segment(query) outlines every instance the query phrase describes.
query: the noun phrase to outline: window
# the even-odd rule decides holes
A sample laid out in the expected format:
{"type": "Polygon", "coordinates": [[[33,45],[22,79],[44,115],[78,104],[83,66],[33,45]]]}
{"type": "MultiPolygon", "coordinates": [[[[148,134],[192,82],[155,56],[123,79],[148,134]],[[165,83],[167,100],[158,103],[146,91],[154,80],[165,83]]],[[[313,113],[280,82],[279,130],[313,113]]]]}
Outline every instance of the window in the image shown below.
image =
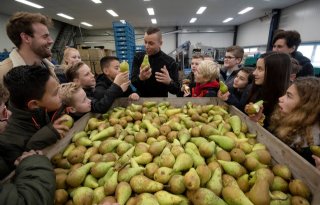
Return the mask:
{"type": "Polygon", "coordinates": [[[310,59],[312,59],[312,56],[313,50],[315,46],[313,45],[300,45],[298,48],[298,52],[299,50],[302,54],[303,53],[304,56],[310,59]]]}

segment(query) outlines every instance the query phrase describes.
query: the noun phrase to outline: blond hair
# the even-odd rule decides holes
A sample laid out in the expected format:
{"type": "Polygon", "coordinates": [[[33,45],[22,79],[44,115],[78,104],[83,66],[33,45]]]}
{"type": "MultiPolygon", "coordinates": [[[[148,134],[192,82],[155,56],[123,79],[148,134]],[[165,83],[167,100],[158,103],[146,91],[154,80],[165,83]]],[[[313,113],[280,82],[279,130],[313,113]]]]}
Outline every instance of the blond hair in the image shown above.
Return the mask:
{"type": "Polygon", "coordinates": [[[74,104],[75,103],[73,98],[75,93],[77,93],[81,88],[81,86],[80,85],[73,82],[69,82],[71,83],[64,83],[60,85],[59,90],[59,95],[62,101],[62,103],[66,105],[67,106],[73,106],[74,104]]]}
{"type": "Polygon", "coordinates": [[[219,76],[220,71],[219,66],[218,64],[210,60],[204,60],[199,64],[198,73],[201,74],[205,79],[206,77],[209,81],[210,82],[216,80],[219,76]]]}
{"type": "Polygon", "coordinates": [[[70,66],[72,65],[68,65],[67,60],[66,60],[70,55],[72,51],[75,51],[80,52],[76,49],[71,47],[67,47],[66,49],[65,47],[63,58],[62,65],[60,66],[64,66],[62,67],[67,68],[69,66],[70,66]]]}

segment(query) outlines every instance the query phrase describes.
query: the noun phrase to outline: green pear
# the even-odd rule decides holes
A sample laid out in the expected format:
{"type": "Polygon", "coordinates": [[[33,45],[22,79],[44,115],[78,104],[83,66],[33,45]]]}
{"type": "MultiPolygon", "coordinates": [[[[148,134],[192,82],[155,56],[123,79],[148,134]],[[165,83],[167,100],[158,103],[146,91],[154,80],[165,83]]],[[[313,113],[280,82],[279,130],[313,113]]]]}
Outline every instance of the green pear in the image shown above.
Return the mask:
{"type": "Polygon", "coordinates": [[[84,153],[86,152],[83,152],[81,148],[77,147],[71,151],[70,152],[67,157],[67,160],[72,164],[80,163],[82,162],[84,158],[84,153]]]}
{"type": "Polygon", "coordinates": [[[173,155],[168,147],[165,147],[163,151],[160,156],[160,164],[158,164],[162,167],[167,167],[172,168],[175,163],[175,159],[174,155],[173,155]]]}
{"type": "Polygon", "coordinates": [[[182,202],[182,198],[180,196],[172,194],[166,191],[161,190],[161,191],[156,192],[154,195],[157,199],[160,205],[178,205],[182,202]]]}
{"type": "Polygon", "coordinates": [[[83,164],[86,164],[91,156],[93,156],[93,155],[98,153],[98,148],[96,147],[91,147],[89,148],[88,148],[84,155],[83,164]]]}
{"type": "Polygon", "coordinates": [[[69,159],[64,158],[62,159],[60,159],[60,160],[56,162],[56,166],[57,168],[68,169],[72,166],[71,165],[68,160],[69,159]]]}
{"type": "Polygon", "coordinates": [[[128,151],[121,156],[116,162],[114,168],[117,170],[121,169],[123,166],[129,163],[131,158],[132,158],[135,148],[136,147],[131,147],[128,151]]]}
{"type": "Polygon", "coordinates": [[[137,175],[143,173],[143,171],[146,169],[143,167],[136,167],[128,168],[130,167],[126,167],[122,169],[119,172],[118,177],[118,181],[120,182],[124,181],[125,182],[129,182],[132,177],[137,175]]]}
{"type": "Polygon", "coordinates": [[[150,154],[151,153],[154,156],[156,156],[160,155],[167,144],[167,141],[165,140],[163,140],[159,142],[157,141],[152,143],[150,146],[148,150],[150,154]]]}
{"type": "Polygon", "coordinates": [[[224,171],[228,174],[236,178],[237,178],[245,174],[246,174],[246,170],[243,166],[236,162],[231,161],[231,162],[228,161],[218,160],[219,164],[222,166],[224,171]]]}
{"type": "Polygon", "coordinates": [[[76,133],[75,133],[73,137],[72,138],[72,142],[74,142],[78,139],[82,137],[87,137],[87,133],[85,131],[81,131],[76,133]]]}
{"type": "Polygon", "coordinates": [[[202,187],[210,180],[212,173],[210,169],[207,165],[203,164],[204,165],[199,165],[196,169],[196,171],[200,179],[200,186],[202,187]]]}
{"type": "Polygon", "coordinates": [[[293,179],[295,180],[290,181],[289,186],[290,193],[295,196],[300,196],[306,199],[307,199],[311,196],[311,192],[309,188],[302,180],[298,179],[293,179]]]}
{"type": "Polygon", "coordinates": [[[118,171],[115,171],[108,180],[105,181],[104,186],[105,195],[107,196],[109,195],[113,195],[115,191],[118,184],[118,171]]]}
{"type": "Polygon", "coordinates": [[[122,143],[122,140],[114,139],[107,139],[109,140],[104,140],[99,147],[99,153],[103,154],[111,152],[121,143],[122,143]]]}
{"type": "Polygon", "coordinates": [[[172,168],[165,167],[161,167],[157,169],[154,174],[154,180],[160,183],[165,184],[168,182],[174,173],[172,168]]]}
{"type": "Polygon", "coordinates": [[[217,146],[216,151],[216,159],[218,160],[231,161],[231,157],[230,153],[217,146]]]}
{"type": "Polygon", "coordinates": [[[128,72],[129,70],[129,66],[128,62],[124,60],[124,62],[123,60],[120,64],[120,72],[128,72]]]}
{"type": "Polygon", "coordinates": [[[223,81],[219,81],[219,91],[223,94],[227,93],[228,91],[228,87],[223,81]]]}
{"type": "Polygon", "coordinates": [[[222,191],[223,186],[222,181],[222,170],[219,166],[218,168],[216,168],[212,175],[212,176],[208,182],[207,181],[206,188],[207,188],[214,192],[217,196],[221,196],[220,195],[222,191]]]}
{"type": "Polygon", "coordinates": [[[264,149],[260,149],[256,150],[251,152],[252,153],[247,154],[247,158],[248,156],[256,158],[258,161],[262,163],[267,165],[271,164],[272,157],[271,156],[271,155],[268,150],[264,149]]]}
{"type": "Polygon", "coordinates": [[[99,204],[105,197],[104,189],[103,186],[100,186],[93,190],[93,200],[92,204],[99,204]]]}
{"type": "Polygon", "coordinates": [[[235,140],[229,137],[220,135],[211,135],[207,138],[211,140],[212,140],[222,148],[227,151],[231,151],[236,145],[236,144],[235,140]]]}
{"type": "Polygon", "coordinates": [[[214,135],[219,133],[219,131],[212,126],[207,124],[205,124],[201,126],[201,128],[200,133],[201,137],[206,137],[206,138],[210,136],[210,135],[214,135]]]}
{"type": "Polygon", "coordinates": [[[173,170],[177,172],[181,171],[185,171],[190,169],[193,165],[193,160],[191,156],[187,153],[182,153],[178,155],[176,161],[175,159],[175,163],[173,167],[173,170]]]}
{"type": "Polygon", "coordinates": [[[174,194],[181,194],[185,192],[186,188],[184,184],[184,176],[180,175],[173,175],[170,179],[168,183],[170,192],[174,194]]]}
{"type": "Polygon", "coordinates": [[[149,58],[147,54],[146,54],[143,59],[142,63],[140,67],[141,70],[145,69],[149,70],[147,69],[151,69],[150,68],[149,58]]]}
{"type": "Polygon", "coordinates": [[[57,189],[55,192],[55,196],[54,201],[55,199],[55,204],[65,204],[68,200],[68,192],[66,190],[62,189],[57,189]]]}
{"type": "Polygon", "coordinates": [[[74,143],[72,143],[68,145],[63,152],[63,156],[62,154],[63,157],[67,157],[72,150],[76,148],[74,147],[76,147],[74,143]]]}
{"type": "Polygon", "coordinates": [[[258,177],[255,183],[248,193],[248,196],[251,202],[252,202],[256,205],[265,205],[270,204],[270,200],[269,189],[269,184],[267,180],[263,179],[258,177]]]}
{"type": "Polygon", "coordinates": [[[275,176],[272,184],[270,188],[271,191],[281,191],[286,192],[288,189],[288,184],[289,186],[288,182],[281,177],[277,176],[275,176]]]}
{"type": "Polygon", "coordinates": [[[199,149],[199,151],[201,155],[202,156],[206,158],[208,158],[212,156],[215,152],[216,145],[214,141],[212,141],[208,143],[204,143],[200,144],[199,149]]]}
{"type": "Polygon", "coordinates": [[[159,191],[163,189],[163,184],[160,183],[152,180],[142,175],[137,175],[133,177],[132,177],[130,181],[130,184],[133,191],[137,193],[145,193],[143,192],[153,193],[159,191]]]}
{"type": "Polygon", "coordinates": [[[95,135],[91,136],[90,139],[90,140],[95,141],[104,139],[110,137],[114,136],[116,134],[116,130],[113,126],[109,126],[111,127],[108,127],[103,130],[95,135]]]}
{"type": "Polygon", "coordinates": [[[232,186],[240,189],[240,188],[235,178],[232,176],[228,174],[223,174],[222,177],[222,181],[223,187],[232,186]]]}
{"type": "Polygon", "coordinates": [[[256,158],[249,156],[250,157],[246,157],[246,159],[244,163],[244,166],[250,171],[254,171],[262,168],[266,168],[269,166],[264,164],[263,164],[259,162],[256,158]]]}
{"type": "Polygon", "coordinates": [[[178,138],[180,142],[182,145],[186,144],[187,140],[188,142],[189,140],[191,137],[191,136],[188,130],[184,129],[183,129],[179,131],[178,134],[178,138]]]}
{"type": "Polygon", "coordinates": [[[99,186],[98,183],[97,179],[93,176],[90,174],[88,174],[85,179],[84,182],[84,186],[87,187],[95,189],[96,188],[99,186]]]}
{"type": "Polygon", "coordinates": [[[88,137],[82,137],[78,139],[75,141],[76,146],[80,146],[81,145],[86,147],[91,146],[92,146],[93,143],[92,142],[88,137]]]}
{"type": "Polygon", "coordinates": [[[237,179],[237,182],[240,188],[244,193],[248,192],[250,188],[249,183],[249,175],[247,174],[245,174],[243,175],[237,179]]]}
{"type": "Polygon", "coordinates": [[[187,196],[190,201],[194,204],[199,205],[229,205],[216,195],[210,190],[205,188],[200,188],[194,191],[187,191],[187,196]]]}
{"type": "Polygon", "coordinates": [[[209,143],[208,142],[208,140],[206,138],[200,137],[192,137],[190,140],[190,142],[194,143],[198,148],[201,144],[209,143]]]}
{"type": "Polygon", "coordinates": [[[150,147],[150,145],[144,142],[141,142],[137,143],[135,147],[134,154],[135,156],[139,156],[144,153],[148,153],[148,151],[150,147]]]}
{"type": "Polygon", "coordinates": [[[185,152],[189,154],[192,157],[195,168],[196,167],[202,164],[206,164],[204,158],[201,156],[199,151],[197,147],[194,143],[188,142],[187,142],[185,146],[185,152]]]}
{"type": "Polygon", "coordinates": [[[130,144],[124,141],[118,145],[116,149],[116,153],[120,156],[121,156],[133,146],[133,145],[130,144]]]}
{"type": "Polygon", "coordinates": [[[222,189],[222,195],[224,200],[230,205],[254,205],[246,196],[241,189],[238,188],[233,186],[227,186],[222,189]]]}
{"type": "Polygon", "coordinates": [[[315,145],[311,145],[310,148],[311,152],[315,155],[319,157],[320,157],[320,146],[315,145]]]}
{"type": "Polygon", "coordinates": [[[273,173],[277,176],[279,176],[286,180],[290,180],[292,176],[291,172],[288,166],[283,164],[278,164],[274,165],[272,169],[273,173]]]}
{"type": "Polygon", "coordinates": [[[126,182],[120,182],[117,186],[115,193],[116,199],[117,199],[117,203],[120,205],[125,205],[128,200],[130,197],[132,193],[132,190],[130,184],[126,182]]]}
{"type": "Polygon", "coordinates": [[[197,173],[195,169],[193,168],[191,168],[184,176],[184,183],[187,189],[190,190],[195,190],[200,188],[200,178],[197,173]]]}
{"type": "Polygon", "coordinates": [[[239,135],[241,130],[241,120],[239,116],[235,115],[232,116],[228,119],[229,123],[230,124],[232,129],[234,133],[234,134],[239,135]]]}
{"type": "Polygon", "coordinates": [[[74,122],[73,118],[69,115],[67,114],[65,114],[60,117],[64,119],[64,120],[66,120],[61,123],[62,124],[68,127],[69,128],[71,128],[73,126],[74,122]]]}
{"type": "Polygon", "coordinates": [[[134,160],[140,165],[145,165],[151,162],[152,162],[153,157],[152,154],[151,154],[148,152],[144,153],[143,153],[139,156],[133,157],[134,160]]]}
{"type": "Polygon", "coordinates": [[[151,179],[154,179],[154,174],[159,167],[157,163],[153,162],[151,163],[150,163],[145,166],[144,175],[151,179]]]}
{"type": "Polygon", "coordinates": [[[142,123],[144,123],[147,129],[147,133],[148,137],[158,137],[160,133],[159,129],[153,125],[150,121],[151,120],[149,120],[145,119],[147,120],[142,120],[142,123]]]}
{"type": "Polygon", "coordinates": [[[108,181],[111,176],[113,175],[114,171],[113,167],[112,169],[111,167],[104,176],[98,180],[98,182],[99,186],[103,186],[104,185],[106,181],[108,181]]]}
{"type": "Polygon", "coordinates": [[[76,189],[70,194],[73,200],[73,204],[76,205],[91,205],[93,200],[93,190],[91,188],[85,187],[80,187],[76,189]]]}
{"type": "Polygon", "coordinates": [[[246,160],[246,156],[244,152],[244,151],[239,148],[235,148],[231,150],[230,153],[230,154],[232,161],[235,161],[241,164],[242,163],[246,160]]]}
{"type": "Polygon", "coordinates": [[[291,204],[294,205],[310,205],[309,201],[306,199],[300,196],[293,196],[291,199],[291,204]]]}
{"type": "Polygon", "coordinates": [[[84,180],[87,174],[90,170],[93,165],[96,164],[93,162],[89,162],[91,163],[88,163],[75,170],[71,171],[68,175],[66,179],[67,184],[71,186],[72,187],[76,187],[80,186],[80,185],[84,180]]]}
{"type": "Polygon", "coordinates": [[[135,205],[160,205],[157,200],[157,198],[153,195],[149,193],[143,193],[138,196],[137,196],[136,200],[135,205]]]}
{"type": "Polygon", "coordinates": [[[175,157],[177,158],[180,154],[185,152],[184,148],[180,145],[172,145],[171,150],[171,152],[174,156],[175,157]]]}
{"type": "Polygon", "coordinates": [[[238,147],[242,150],[244,150],[242,151],[246,154],[250,154],[248,153],[252,152],[253,146],[254,145],[252,145],[247,142],[242,142],[240,143],[239,143],[238,147]]]}
{"type": "Polygon", "coordinates": [[[66,183],[67,173],[58,173],[60,174],[56,174],[56,189],[65,189],[66,187],[66,183]]]}

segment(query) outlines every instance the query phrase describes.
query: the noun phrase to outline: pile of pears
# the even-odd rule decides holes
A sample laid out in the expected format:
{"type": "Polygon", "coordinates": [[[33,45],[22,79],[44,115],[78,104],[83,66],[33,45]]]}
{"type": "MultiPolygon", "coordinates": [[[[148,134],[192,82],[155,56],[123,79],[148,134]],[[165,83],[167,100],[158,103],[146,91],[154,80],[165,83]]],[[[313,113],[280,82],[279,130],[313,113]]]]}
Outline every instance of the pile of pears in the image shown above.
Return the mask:
{"type": "Polygon", "coordinates": [[[287,165],[283,164],[273,164],[271,156],[265,145],[257,142],[255,133],[250,133],[246,124],[239,116],[229,114],[227,105],[199,105],[189,102],[181,107],[175,107],[166,102],[157,103],[152,101],[147,101],[142,104],[132,104],[127,107],[117,107],[104,114],[99,118],[90,118],[84,130],[74,134],[72,141],[63,152],[56,154],[51,160],[55,168],[56,182],[55,204],[69,204],[80,205],[102,204],[106,202],[116,202],[122,205],[256,205],[284,205],[309,204],[311,197],[311,192],[307,185],[299,179],[294,179],[287,165]]]}

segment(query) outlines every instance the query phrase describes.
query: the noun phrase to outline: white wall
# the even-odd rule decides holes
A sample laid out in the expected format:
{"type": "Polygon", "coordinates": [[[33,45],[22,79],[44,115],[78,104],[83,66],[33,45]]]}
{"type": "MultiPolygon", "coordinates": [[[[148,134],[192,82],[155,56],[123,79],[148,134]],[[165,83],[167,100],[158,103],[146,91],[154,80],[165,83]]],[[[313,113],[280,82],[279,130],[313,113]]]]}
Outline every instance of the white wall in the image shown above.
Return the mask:
{"type": "Polygon", "coordinates": [[[320,0],[308,0],[287,8],[282,11],[279,26],[280,29],[289,30],[297,30],[301,35],[302,42],[309,42],[320,41],[319,21],[320,21],[320,0]]]}

